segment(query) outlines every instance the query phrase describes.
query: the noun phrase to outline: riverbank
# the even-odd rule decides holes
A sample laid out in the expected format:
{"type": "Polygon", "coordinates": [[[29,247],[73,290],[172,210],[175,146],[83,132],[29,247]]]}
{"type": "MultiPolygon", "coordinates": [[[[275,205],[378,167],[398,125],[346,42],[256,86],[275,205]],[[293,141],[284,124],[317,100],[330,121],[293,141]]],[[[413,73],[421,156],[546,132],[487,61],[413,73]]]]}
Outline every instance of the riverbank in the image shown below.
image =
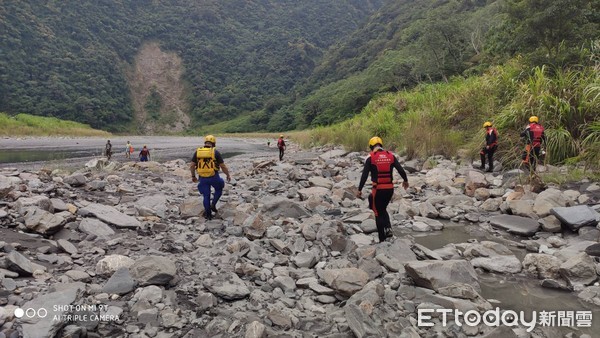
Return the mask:
{"type": "Polygon", "coordinates": [[[292,336],[345,337],[394,336],[417,337],[444,335],[499,337],[555,337],[570,333],[577,338],[600,330],[600,290],[597,280],[599,186],[597,182],[582,181],[566,189],[555,186],[537,194],[529,191],[518,171],[489,174],[438,156],[435,162],[403,161],[411,186],[406,192],[399,187],[389,209],[395,236],[384,243],[377,243],[375,222],[365,200],[354,198],[365,154],[325,148],[302,151],[292,144],[282,162],[277,161],[275,150],[250,152],[225,159],[234,179],[226,185],[217,218],[207,222],[200,215],[203,207],[185,161],[110,163],[95,158],[76,172],[0,168],[0,232],[4,235],[0,253],[3,281],[1,331],[9,337],[14,330],[32,336],[52,336],[57,332],[98,336],[163,337],[230,336],[237,337],[292,336]],[[496,309],[523,311],[529,319],[533,311],[579,311],[571,325],[545,327],[539,322],[530,333],[526,324],[510,327],[457,325],[458,317],[443,325],[442,316],[419,317],[419,310],[448,308],[483,313],[496,309]],[[90,304],[88,312],[52,309],[51,318],[78,314],[74,321],[58,321],[47,318],[14,318],[15,309],[48,309],[55,304],[73,305],[76,310],[90,304]],[[417,325],[424,320],[434,326],[417,325]]]}

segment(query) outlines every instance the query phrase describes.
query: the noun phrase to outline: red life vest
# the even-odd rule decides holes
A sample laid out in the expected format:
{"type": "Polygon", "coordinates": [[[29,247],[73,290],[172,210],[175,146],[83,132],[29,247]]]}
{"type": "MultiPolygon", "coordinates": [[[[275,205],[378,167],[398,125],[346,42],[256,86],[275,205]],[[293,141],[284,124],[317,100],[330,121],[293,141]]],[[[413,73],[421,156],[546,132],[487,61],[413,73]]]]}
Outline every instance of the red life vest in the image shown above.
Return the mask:
{"type": "Polygon", "coordinates": [[[498,141],[498,132],[496,128],[489,128],[489,130],[487,130],[486,141],[487,144],[490,148],[496,146],[498,141]]]}
{"type": "Polygon", "coordinates": [[[395,158],[393,154],[387,151],[382,150],[370,153],[371,159],[371,164],[376,166],[377,170],[377,177],[375,178],[372,177],[373,185],[374,189],[393,189],[392,176],[392,171],[393,165],[395,158]]]}
{"type": "Polygon", "coordinates": [[[279,139],[278,140],[278,146],[279,148],[283,148],[285,145],[285,143],[283,139],[281,138],[279,139]]]}
{"type": "Polygon", "coordinates": [[[544,132],[544,127],[537,123],[530,123],[529,127],[532,145],[534,147],[539,147],[541,146],[542,136],[544,132]]]}

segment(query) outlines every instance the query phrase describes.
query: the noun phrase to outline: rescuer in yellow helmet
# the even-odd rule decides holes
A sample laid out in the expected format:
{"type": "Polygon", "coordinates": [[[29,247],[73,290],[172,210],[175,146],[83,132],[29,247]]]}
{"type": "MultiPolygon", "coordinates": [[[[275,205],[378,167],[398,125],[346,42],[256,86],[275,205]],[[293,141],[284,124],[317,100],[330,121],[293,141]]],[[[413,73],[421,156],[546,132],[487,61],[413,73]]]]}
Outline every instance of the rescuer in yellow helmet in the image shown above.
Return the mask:
{"type": "Polygon", "coordinates": [[[394,189],[392,172],[394,167],[403,179],[402,185],[405,190],[409,187],[407,175],[395,156],[390,152],[383,149],[383,142],[380,137],[374,136],[369,140],[370,156],[365,160],[357,194],[358,199],[362,197],[362,190],[370,173],[371,174],[372,190],[368,198],[369,206],[374,212],[380,242],[384,242],[387,237],[392,237],[390,217],[386,209],[393,195],[394,189]]]}
{"type": "Polygon", "coordinates": [[[231,179],[229,171],[223,160],[222,155],[215,149],[216,143],[216,139],[212,134],[205,137],[204,147],[198,148],[194,154],[190,166],[193,183],[197,182],[196,173],[200,179],[197,187],[199,192],[203,196],[204,216],[207,220],[211,220],[217,211],[216,205],[222,194],[225,183],[219,174],[219,169],[225,173],[228,183],[231,179]],[[211,187],[214,188],[213,200],[211,202],[211,187]]]}
{"type": "Polygon", "coordinates": [[[285,148],[286,150],[286,145],[284,140],[284,136],[285,135],[281,134],[277,142],[277,146],[279,150],[279,159],[280,161],[283,159],[285,148]]]}

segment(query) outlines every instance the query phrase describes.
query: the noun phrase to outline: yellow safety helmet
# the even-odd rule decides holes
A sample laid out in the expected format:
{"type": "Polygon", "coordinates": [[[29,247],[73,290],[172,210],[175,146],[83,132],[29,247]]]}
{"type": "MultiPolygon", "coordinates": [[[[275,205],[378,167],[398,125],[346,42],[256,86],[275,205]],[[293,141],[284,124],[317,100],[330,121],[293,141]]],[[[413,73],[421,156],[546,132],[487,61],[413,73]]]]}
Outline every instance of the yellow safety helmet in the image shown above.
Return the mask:
{"type": "Polygon", "coordinates": [[[205,142],[210,142],[214,145],[216,145],[216,138],[212,135],[207,135],[205,138],[205,142]]]}
{"type": "Polygon", "coordinates": [[[487,127],[491,127],[492,125],[493,124],[489,121],[487,121],[483,123],[483,127],[485,128],[487,127]]]}
{"type": "Polygon", "coordinates": [[[369,147],[373,147],[378,144],[382,145],[383,147],[383,142],[381,138],[377,136],[373,136],[369,141],[369,147]]]}
{"type": "Polygon", "coordinates": [[[539,120],[537,116],[532,116],[529,118],[529,122],[532,123],[538,123],[539,120]]]}
{"type": "Polygon", "coordinates": [[[280,133],[279,138],[283,138],[284,136],[285,135],[281,134],[280,133]]]}

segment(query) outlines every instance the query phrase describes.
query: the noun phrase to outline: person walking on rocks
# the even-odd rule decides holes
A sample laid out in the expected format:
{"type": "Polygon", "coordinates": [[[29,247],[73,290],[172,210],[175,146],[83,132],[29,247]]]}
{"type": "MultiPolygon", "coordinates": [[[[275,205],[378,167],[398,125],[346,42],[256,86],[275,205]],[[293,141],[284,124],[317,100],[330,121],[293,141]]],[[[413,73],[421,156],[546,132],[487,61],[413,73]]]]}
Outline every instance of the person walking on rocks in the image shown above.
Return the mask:
{"type": "Polygon", "coordinates": [[[112,154],[112,145],[110,141],[111,140],[107,140],[107,142],[105,146],[105,154],[107,158],[108,161],[110,161],[112,154]]]}
{"type": "Polygon", "coordinates": [[[529,169],[535,172],[537,162],[540,156],[541,152],[542,142],[545,146],[546,142],[546,137],[544,131],[544,127],[540,124],[537,116],[531,116],[529,119],[529,123],[525,129],[520,135],[521,137],[525,138],[527,144],[526,149],[522,157],[524,164],[529,166],[529,169]]]}
{"type": "Polygon", "coordinates": [[[370,173],[373,187],[371,193],[368,197],[369,207],[374,213],[380,242],[385,241],[386,237],[392,237],[391,224],[389,215],[387,211],[387,207],[392,198],[394,190],[393,179],[393,169],[396,169],[403,179],[402,187],[406,190],[409,186],[408,179],[406,173],[394,155],[390,152],[383,149],[383,140],[379,137],[375,136],[370,139],[369,146],[371,150],[370,155],[365,161],[358,189],[357,197],[362,199],[362,190],[370,173]]]}
{"type": "Polygon", "coordinates": [[[204,216],[207,220],[213,219],[213,212],[217,213],[216,205],[220,198],[225,184],[219,173],[220,168],[225,173],[228,183],[232,180],[228,169],[224,162],[221,153],[215,149],[216,143],[216,138],[212,135],[206,135],[205,140],[204,147],[197,149],[192,158],[192,162],[190,168],[193,183],[197,183],[196,172],[200,179],[198,185],[198,191],[203,196],[204,216]],[[211,202],[211,187],[215,189],[213,199],[211,202]]]}
{"type": "Polygon", "coordinates": [[[487,154],[488,164],[489,166],[487,172],[493,172],[494,167],[493,162],[493,156],[497,148],[498,136],[497,129],[493,127],[491,122],[487,121],[483,125],[486,131],[485,139],[486,145],[480,152],[481,162],[480,170],[485,170],[486,158],[487,154]]]}
{"type": "Polygon", "coordinates": [[[280,135],[278,140],[277,142],[277,146],[279,150],[279,159],[280,161],[283,159],[285,148],[286,150],[286,145],[284,139],[284,135],[280,135]]]}
{"type": "Polygon", "coordinates": [[[125,155],[127,159],[130,159],[131,155],[133,152],[133,147],[129,140],[127,142],[125,151],[125,155]]]}
{"type": "Polygon", "coordinates": [[[142,163],[143,162],[149,161],[150,157],[150,152],[146,145],[145,144],[139,154],[139,159],[142,163]]]}

